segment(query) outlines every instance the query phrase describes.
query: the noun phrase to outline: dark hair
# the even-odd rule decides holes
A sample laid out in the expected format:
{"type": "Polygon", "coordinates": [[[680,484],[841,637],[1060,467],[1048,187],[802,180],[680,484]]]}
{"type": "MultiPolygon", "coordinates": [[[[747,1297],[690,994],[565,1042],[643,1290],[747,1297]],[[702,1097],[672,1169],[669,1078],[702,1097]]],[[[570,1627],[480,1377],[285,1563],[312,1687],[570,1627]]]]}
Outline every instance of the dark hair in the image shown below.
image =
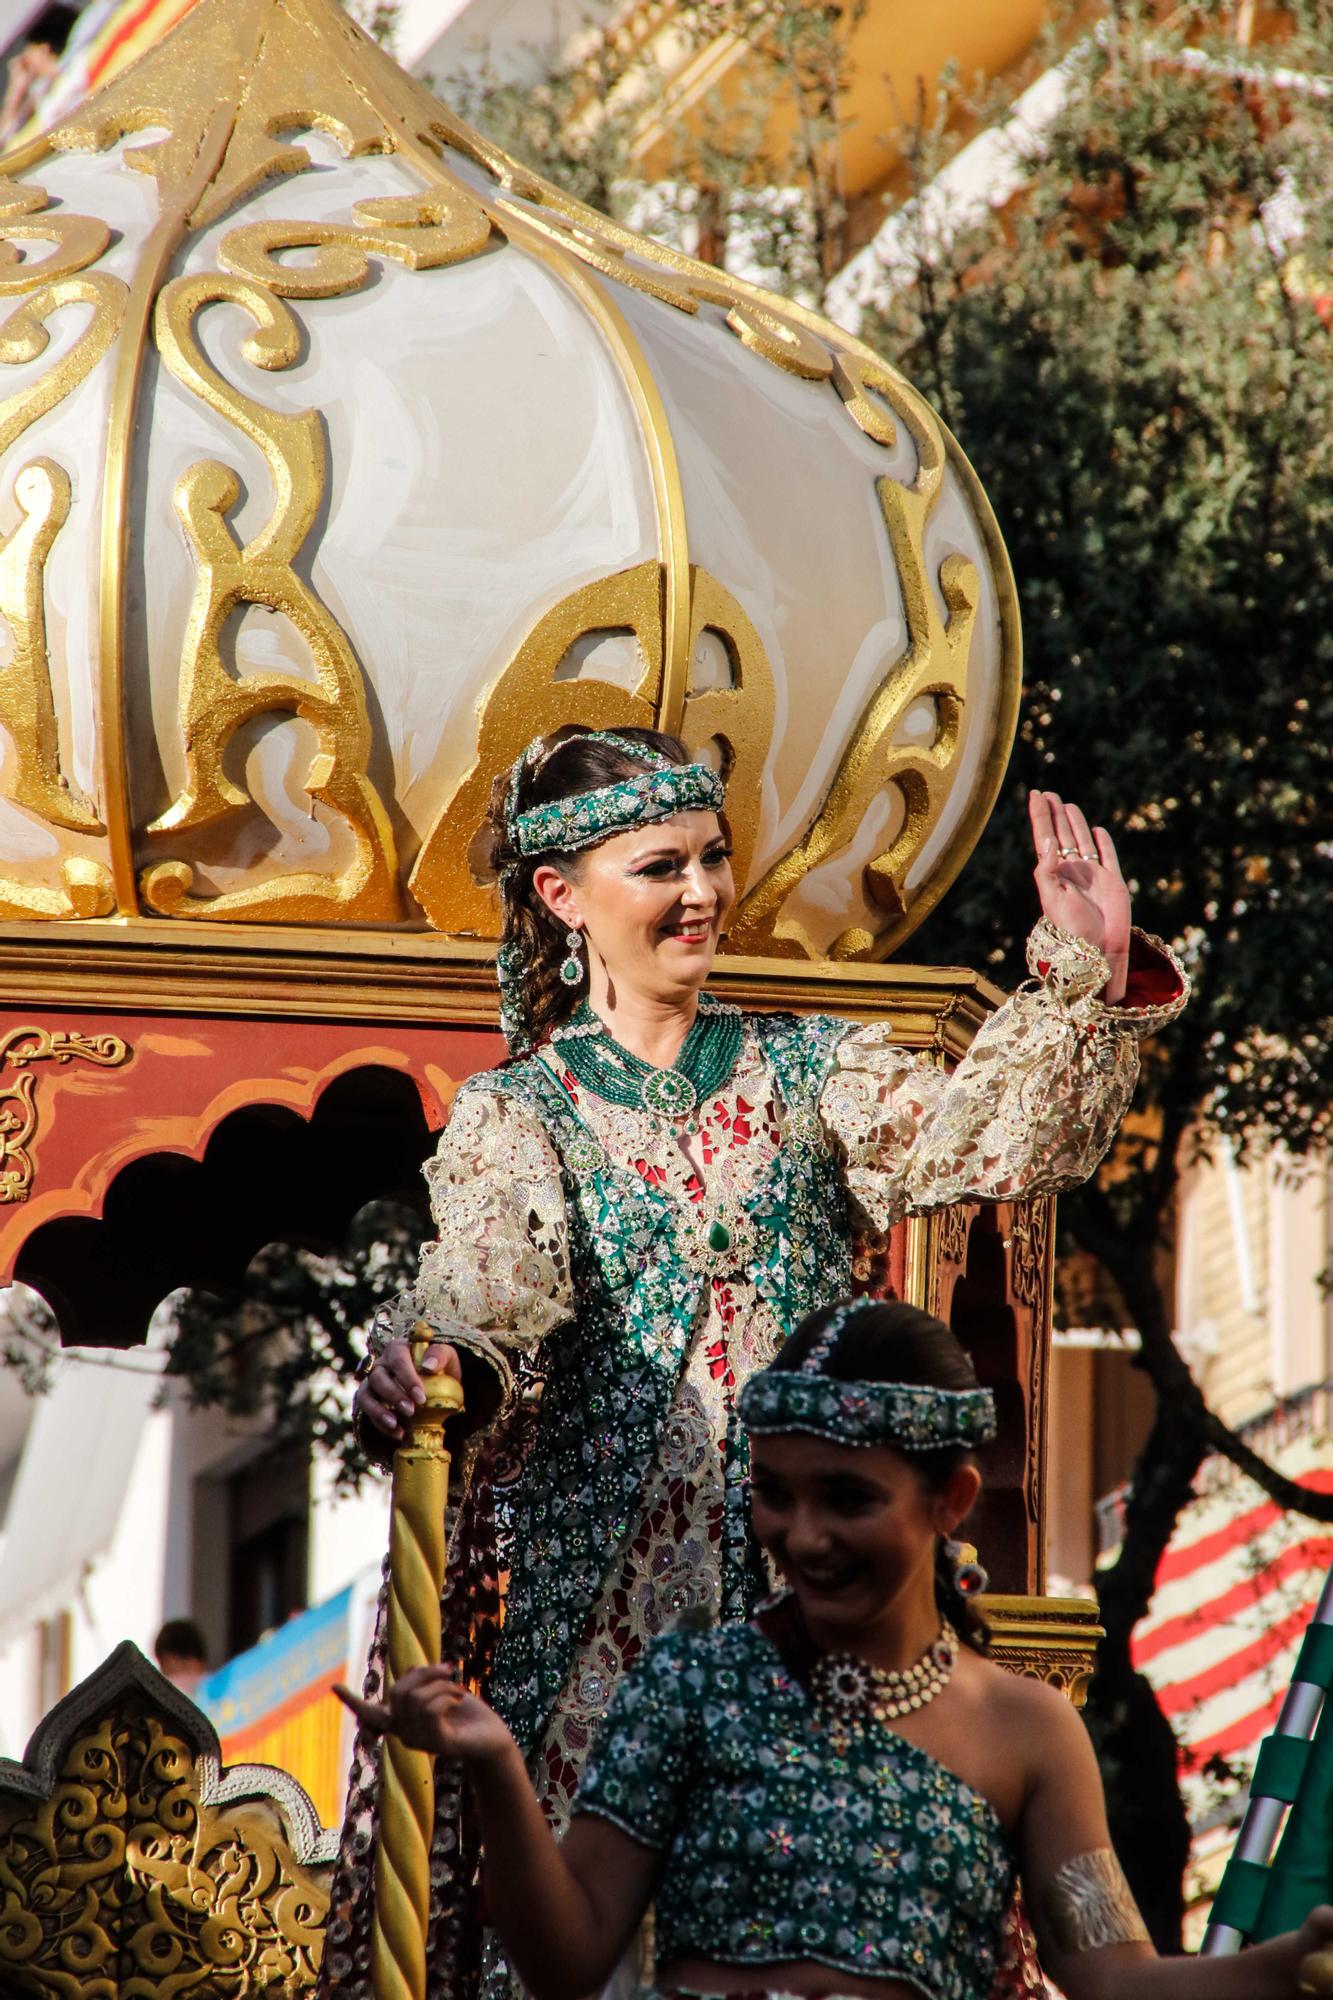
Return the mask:
{"type": "Polygon", "coordinates": [[[63,53],[79,17],[77,9],[69,5],[59,4],[59,0],[52,0],[52,4],[45,6],[24,32],[22,42],[24,46],[41,45],[49,46],[56,55],[63,53]]]}
{"type": "MultiPolygon", "coordinates": [[[[503,879],[503,945],[521,945],[529,967],[525,996],[530,1031],[535,1042],[567,1016],[586,994],[586,979],[572,986],[560,980],[559,965],[568,955],[565,929],[534,889],[532,879],[538,866],[552,866],[576,880],[582,852],[550,853],[523,859],[511,846],[507,821],[509,772],[505,772],[493,784],[486,820],[473,857],[487,873],[503,879]]],[[[584,729],[566,724],[543,739],[541,753],[520,778],[517,805],[519,812],[555,800],[593,791],[652,767],[649,755],[638,761],[584,729]]],[[[692,761],[688,749],[674,736],[645,728],[627,727],[614,733],[681,766],[692,761]]]]}
{"type": "Polygon", "coordinates": [[[153,1643],[154,1656],[160,1661],[164,1654],[207,1664],[207,1648],[203,1633],[197,1623],[189,1618],[170,1619],[162,1626],[153,1643]]]}
{"type": "MultiPolygon", "coordinates": [[[[850,1315],[819,1372],[838,1381],[894,1382],[952,1390],[970,1390],[980,1387],[973,1363],[946,1323],[908,1303],[893,1299],[850,1315]]],[[[941,1537],[936,1550],[935,1592],[940,1611],[953,1624],[963,1642],[982,1654],[989,1649],[991,1633],[973,1601],[961,1594],[941,1537]]],[[[770,1366],[782,1371],[799,1369],[838,1309],[837,1304],[811,1313],[795,1329],[770,1366]]],[[[951,1446],[903,1454],[930,1489],[941,1490],[959,1466],[975,1457],[965,1446],[951,1446]]]]}

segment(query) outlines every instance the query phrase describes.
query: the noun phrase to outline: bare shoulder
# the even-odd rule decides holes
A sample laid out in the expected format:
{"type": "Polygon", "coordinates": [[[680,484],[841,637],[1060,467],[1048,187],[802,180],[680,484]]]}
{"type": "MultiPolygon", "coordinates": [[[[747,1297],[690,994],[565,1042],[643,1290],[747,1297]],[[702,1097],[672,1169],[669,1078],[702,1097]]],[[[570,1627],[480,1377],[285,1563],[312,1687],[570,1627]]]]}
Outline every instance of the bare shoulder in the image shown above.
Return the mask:
{"type": "Polygon", "coordinates": [[[1053,1760],[1063,1763],[1072,1758],[1092,1758],[1091,1743],[1081,1716],[1068,1697],[1050,1684],[1029,1675],[1015,1674],[989,1660],[973,1656],[976,1692],[999,1728],[1014,1732],[1014,1740],[1022,1746],[1025,1762],[1034,1765],[1053,1760]]]}

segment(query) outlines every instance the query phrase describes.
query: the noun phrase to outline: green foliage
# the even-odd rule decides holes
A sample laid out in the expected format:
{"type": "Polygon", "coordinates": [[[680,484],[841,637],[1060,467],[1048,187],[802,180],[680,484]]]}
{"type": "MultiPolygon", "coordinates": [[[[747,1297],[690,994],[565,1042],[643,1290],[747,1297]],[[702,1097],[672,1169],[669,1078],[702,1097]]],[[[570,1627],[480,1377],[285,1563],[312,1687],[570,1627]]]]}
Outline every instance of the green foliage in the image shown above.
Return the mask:
{"type": "Polygon", "coordinates": [[[225,1293],[194,1291],[181,1295],[167,1373],[186,1381],[194,1408],[218,1407],[235,1416],[268,1415],[272,1446],[305,1456],[315,1450],[335,1463],[338,1484],[355,1487],[367,1466],[352,1432],[348,1389],[377,1309],[413,1282],[423,1242],[430,1233],[423,1200],[420,1207],[389,1200],[370,1203],[353,1218],[344,1246],[328,1255],[286,1244],[271,1244],[253,1260],[241,1285],[225,1293]]]}
{"type": "Polygon", "coordinates": [[[54,1314],[40,1295],[19,1283],[5,1289],[0,1296],[0,1365],[14,1373],[24,1392],[30,1397],[47,1392],[53,1385],[53,1363],[60,1344],[59,1328],[54,1314]]]}
{"type": "Polygon", "coordinates": [[[487,65],[460,80],[436,79],[435,87],[465,119],[507,152],[598,210],[720,265],[739,258],[747,276],[816,305],[845,260],[847,213],[840,172],[840,109],[848,88],[852,37],[868,2],[813,8],[786,0],[686,0],[672,12],[673,53],[706,47],[723,35],[733,35],[749,47],[742,87],[709,90],[683,118],[651,48],[589,26],[575,58],[533,81],[508,82],[487,65]]]}
{"type": "MultiPolygon", "coordinates": [[[[1278,1137],[1299,1154],[1327,1136],[1333,1080],[1333,1017],[1328,978],[1333,700],[1333,225],[1333,126],[1326,99],[1276,84],[1257,50],[1238,79],[1234,45],[1213,48],[1214,70],[1185,65],[1179,42],[1120,11],[1118,27],[1083,44],[1062,112],[1029,162],[1026,193],[931,257],[867,330],[938,403],[970,452],[995,507],[1016,569],[1028,659],[1019,742],[1004,799],[962,881],[919,937],[924,956],[983,963],[1014,980],[1031,906],[1022,801],[1030,784],[1066,789],[1116,832],[1145,923],[1186,944],[1198,990],[1189,1013],[1148,1064],[1146,1091],[1169,1146],[1200,1110],[1238,1145],[1278,1137]]],[[[1146,1179],[1117,1183],[1120,1214],[1145,1203],[1157,1222],[1174,1164],[1156,1148],[1140,1157],[1146,1179]]],[[[1333,27],[1281,48],[1282,63],[1333,73],[1333,27]]]]}

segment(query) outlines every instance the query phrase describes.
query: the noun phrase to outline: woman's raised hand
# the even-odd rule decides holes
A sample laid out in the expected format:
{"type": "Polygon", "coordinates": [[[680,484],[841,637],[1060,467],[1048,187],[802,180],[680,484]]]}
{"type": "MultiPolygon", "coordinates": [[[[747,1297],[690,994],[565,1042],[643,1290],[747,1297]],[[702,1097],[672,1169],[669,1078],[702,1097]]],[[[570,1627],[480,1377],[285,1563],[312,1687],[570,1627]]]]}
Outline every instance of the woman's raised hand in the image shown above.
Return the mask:
{"type": "Polygon", "coordinates": [[[362,1727],[373,1735],[392,1734],[409,1747],[475,1764],[493,1762],[515,1750],[514,1740],[505,1724],[483,1700],[467,1692],[444,1665],[412,1668],[391,1687],[383,1703],[369,1703],[338,1684],[334,1690],[356,1716],[362,1727]]]}
{"type": "Polygon", "coordinates": [[[1102,996],[1109,1004],[1119,1004],[1126,990],[1132,903],[1120,870],[1113,840],[1105,828],[1090,829],[1080,809],[1051,791],[1033,791],[1029,795],[1029,813],[1037,861],[1034,873],[1044,915],[1065,930],[1102,950],[1111,971],[1102,996]]]}
{"type": "MultiPolygon", "coordinates": [[[[426,1402],[425,1392],[407,1340],[395,1340],[387,1343],[369,1374],[356,1391],[353,1405],[378,1429],[395,1439],[403,1435],[403,1421],[426,1402]]],[[[426,1351],[422,1363],[424,1372],[446,1374],[461,1380],[461,1367],[456,1349],[443,1341],[436,1341],[426,1351]]]]}

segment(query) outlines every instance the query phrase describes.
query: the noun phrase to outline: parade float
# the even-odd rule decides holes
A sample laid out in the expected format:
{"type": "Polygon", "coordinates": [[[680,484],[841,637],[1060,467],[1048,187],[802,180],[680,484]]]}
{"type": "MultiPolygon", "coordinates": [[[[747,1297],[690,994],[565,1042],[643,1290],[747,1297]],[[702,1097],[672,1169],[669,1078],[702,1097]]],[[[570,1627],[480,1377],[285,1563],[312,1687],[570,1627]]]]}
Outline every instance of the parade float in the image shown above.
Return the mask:
{"type": "MultiPolygon", "coordinates": [[[[67,1341],[132,1346],[173,1287],[238,1276],[262,1245],[285,1237],[334,1244],[361,1205],[415,1171],[463,1078],[500,1058],[493,963],[498,910],[467,858],[493,779],[534,734],[563,722],[670,729],[727,772],[741,896],[715,983],[731,999],[891,1020],[903,1044],[950,1065],[1002,996],[972,970],[912,967],[903,948],[964,865],[997,795],[1016,721],[1021,652],[1012,580],[992,514],[963,453],[919,394],[872,350],[813,313],[609,223],[494,149],[391,61],[331,0],[202,0],[163,44],[4,163],[0,423],[0,1274],[44,1295],[67,1341]]],[[[302,1992],[317,1962],[329,1839],[280,1773],[220,1769],[215,1738],[125,1649],[51,1713],[25,1764],[0,1768],[1,1961],[8,1991],[139,1992],[302,1992]]],[[[1091,1605],[1042,1597],[1052,1206],[1045,1201],[948,1210],[860,1246],[858,1278],[950,1315],[1000,1410],[980,1519],[1000,1658],[1082,1694],[1097,1636],[1091,1605]]]]}

